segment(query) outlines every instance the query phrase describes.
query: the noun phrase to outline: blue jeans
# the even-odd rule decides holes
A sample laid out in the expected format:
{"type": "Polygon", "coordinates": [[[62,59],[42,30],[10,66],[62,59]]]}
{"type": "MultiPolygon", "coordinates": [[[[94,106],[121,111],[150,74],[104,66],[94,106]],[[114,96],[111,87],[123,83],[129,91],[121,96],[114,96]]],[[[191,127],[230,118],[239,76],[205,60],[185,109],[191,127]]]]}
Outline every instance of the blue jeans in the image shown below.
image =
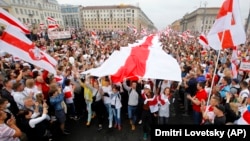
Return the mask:
{"type": "Polygon", "coordinates": [[[92,102],[88,101],[86,101],[86,106],[88,114],[87,122],[90,122],[92,117],[92,110],[91,106],[92,102]]]}
{"type": "Polygon", "coordinates": [[[132,119],[132,124],[135,125],[136,119],[136,114],[137,106],[132,106],[128,105],[128,116],[131,121],[132,119]]]}
{"type": "Polygon", "coordinates": [[[202,120],[202,116],[201,112],[193,111],[193,116],[195,125],[200,125],[202,120]]]}
{"type": "Polygon", "coordinates": [[[112,125],[113,119],[113,115],[111,105],[111,103],[106,103],[108,104],[104,104],[106,108],[108,113],[109,125],[112,125]]]}
{"type": "Polygon", "coordinates": [[[121,108],[117,109],[116,108],[112,108],[112,114],[115,118],[115,125],[116,123],[119,127],[121,124],[121,108]]]}

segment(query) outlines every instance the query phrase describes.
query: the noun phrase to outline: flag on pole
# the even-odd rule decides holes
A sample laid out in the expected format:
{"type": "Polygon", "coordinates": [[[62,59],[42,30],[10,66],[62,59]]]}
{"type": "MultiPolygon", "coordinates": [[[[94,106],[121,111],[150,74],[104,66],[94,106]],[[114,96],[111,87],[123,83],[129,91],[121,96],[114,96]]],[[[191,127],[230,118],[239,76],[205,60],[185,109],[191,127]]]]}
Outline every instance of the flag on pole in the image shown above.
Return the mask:
{"type": "Polygon", "coordinates": [[[218,50],[226,48],[231,48],[239,45],[245,43],[246,39],[246,35],[242,24],[240,12],[239,1],[237,0],[225,0],[218,14],[214,24],[209,32],[207,36],[209,46],[216,50],[218,50]]]}
{"type": "Polygon", "coordinates": [[[22,33],[11,26],[8,26],[5,31],[4,31],[0,40],[0,46],[1,50],[13,55],[13,56],[17,56],[21,59],[32,64],[48,71],[54,74],[56,74],[56,71],[55,66],[57,65],[57,61],[49,55],[38,48],[22,33]]]}
{"type": "Polygon", "coordinates": [[[55,19],[51,17],[47,17],[48,25],[48,30],[51,31],[55,30],[59,28],[59,24],[57,23],[56,19],[55,19]]]}
{"type": "Polygon", "coordinates": [[[7,26],[12,26],[16,28],[22,32],[26,34],[30,34],[30,32],[28,28],[20,21],[9,13],[0,7],[0,23],[1,23],[7,26]]]}
{"type": "Polygon", "coordinates": [[[209,49],[209,47],[207,39],[205,35],[203,34],[201,34],[198,39],[200,44],[202,45],[204,49],[209,49]]]}

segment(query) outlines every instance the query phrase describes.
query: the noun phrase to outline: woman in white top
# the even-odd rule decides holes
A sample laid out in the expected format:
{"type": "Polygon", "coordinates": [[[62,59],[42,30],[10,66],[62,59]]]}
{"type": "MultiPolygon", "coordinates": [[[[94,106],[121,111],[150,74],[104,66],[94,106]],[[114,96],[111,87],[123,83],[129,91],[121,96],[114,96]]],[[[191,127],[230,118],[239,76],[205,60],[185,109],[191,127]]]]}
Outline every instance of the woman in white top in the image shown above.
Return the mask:
{"type": "Polygon", "coordinates": [[[112,90],[112,85],[111,87],[110,82],[108,78],[105,78],[104,81],[104,83],[102,87],[103,93],[104,93],[103,98],[104,104],[107,110],[108,114],[109,124],[109,128],[112,128],[113,117],[112,113],[111,104],[111,94],[113,93],[112,90]]]}
{"type": "Polygon", "coordinates": [[[169,107],[170,103],[170,97],[171,99],[170,88],[168,87],[166,87],[163,92],[164,93],[162,93],[158,96],[159,106],[160,104],[159,111],[159,124],[166,124],[168,123],[169,115],[170,115],[169,113],[170,105],[169,107]]]}
{"type": "Polygon", "coordinates": [[[121,130],[121,106],[122,108],[121,100],[121,96],[119,92],[120,88],[119,86],[115,85],[112,88],[113,94],[111,96],[111,106],[113,115],[115,118],[115,123],[114,128],[118,127],[118,130],[121,130]]]}
{"type": "Polygon", "coordinates": [[[24,90],[25,94],[29,94],[26,96],[32,96],[32,99],[36,99],[36,96],[35,95],[39,93],[42,93],[40,89],[39,91],[39,89],[35,84],[35,83],[34,79],[27,79],[26,82],[24,90]]]}

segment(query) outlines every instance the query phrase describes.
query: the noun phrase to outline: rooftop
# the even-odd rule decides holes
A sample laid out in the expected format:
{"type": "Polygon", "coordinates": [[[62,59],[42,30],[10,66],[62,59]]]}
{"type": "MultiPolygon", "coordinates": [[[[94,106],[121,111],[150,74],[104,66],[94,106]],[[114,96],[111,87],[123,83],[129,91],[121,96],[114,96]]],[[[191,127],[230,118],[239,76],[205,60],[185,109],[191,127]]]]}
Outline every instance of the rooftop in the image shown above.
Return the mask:
{"type": "Polygon", "coordinates": [[[121,5],[114,5],[100,6],[83,6],[82,8],[86,10],[95,9],[110,9],[125,8],[138,8],[138,7],[131,5],[119,4],[121,5]]]}

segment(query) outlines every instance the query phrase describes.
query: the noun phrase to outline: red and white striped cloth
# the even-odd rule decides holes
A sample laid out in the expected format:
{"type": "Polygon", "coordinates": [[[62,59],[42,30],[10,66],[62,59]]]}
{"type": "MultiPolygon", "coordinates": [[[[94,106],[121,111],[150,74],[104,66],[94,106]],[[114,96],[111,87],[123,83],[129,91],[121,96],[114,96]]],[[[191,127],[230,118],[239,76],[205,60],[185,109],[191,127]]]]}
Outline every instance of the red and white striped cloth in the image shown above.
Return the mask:
{"type": "Polygon", "coordinates": [[[246,36],[242,22],[240,13],[239,0],[225,0],[218,14],[214,24],[209,32],[207,36],[209,46],[216,50],[220,50],[226,48],[232,48],[233,46],[237,46],[241,44],[244,44],[246,40],[246,36]]]}
{"type": "Polygon", "coordinates": [[[152,98],[148,98],[146,94],[144,93],[143,92],[142,97],[144,100],[145,101],[144,104],[148,104],[149,108],[151,113],[154,113],[158,111],[159,109],[157,96],[154,95],[152,98]]]}
{"type": "Polygon", "coordinates": [[[240,118],[238,119],[236,124],[241,125],[250,125],[250,111],[246,108],[245,108],[240,118]]]}
{"type": "Polygon", "coordinates": [[[148,35],[142,43],[138,44],[134,47],[130,46],[131,47],[124,47],[119,50],[121,51],[115,51],[100,67],[96,68],[90,72],[91,75],[100,77],[108,75],[111,75],[111,80],[115,83],[122,82],[124,78],[130,78],[135,77],[144,78],[159,79],[163,79],[177,81],[181,81],[181,72],[180,67],[177,61],[173,57],[169,55],[164,51],[162,49],[159,40],[158,36],[152,35],[148,35]],[[167,68],[169,69],[162,69],[167,68]]]}
{"type": "Polygon", "coordinates": [[[30,32],[28,28],[20,21],[9,13],[0,7],[0,23],[1,23],[7,26],[12,26],[14,27],[20,31],[26,34],[30,34],[30,32]]]}
{"type": "Polygon", "coordinates": [[[198,39],[199,43],[203,46],[204,49],[209,49],[209,47],[207,39],[205,35],[203,34],[201,34],[198,39]]]}
{"type": "Polygon", "coordinates": [[[49,55],[46,53],[42,51],[33,44],[26,36],[15,28],[11,27],[13,26],[8,26],[5,31],[4,31],[0,40],[0,43],[1,49],[8,53],[14,55],[12,56],[17,56],[21,59],[34,65],[38,66],[43,69],[44,69],[54,74],[56,74],[55,66],[57,65],[57,61],[49,55]]]}
{"type": "Polygon", "coordinates": [[[57,23],[56,19],[55,19],[51,17],[47,17],[48,25],[48,30],[51,31],[55,30],[59,28],[59,24],[57,23]]]}

